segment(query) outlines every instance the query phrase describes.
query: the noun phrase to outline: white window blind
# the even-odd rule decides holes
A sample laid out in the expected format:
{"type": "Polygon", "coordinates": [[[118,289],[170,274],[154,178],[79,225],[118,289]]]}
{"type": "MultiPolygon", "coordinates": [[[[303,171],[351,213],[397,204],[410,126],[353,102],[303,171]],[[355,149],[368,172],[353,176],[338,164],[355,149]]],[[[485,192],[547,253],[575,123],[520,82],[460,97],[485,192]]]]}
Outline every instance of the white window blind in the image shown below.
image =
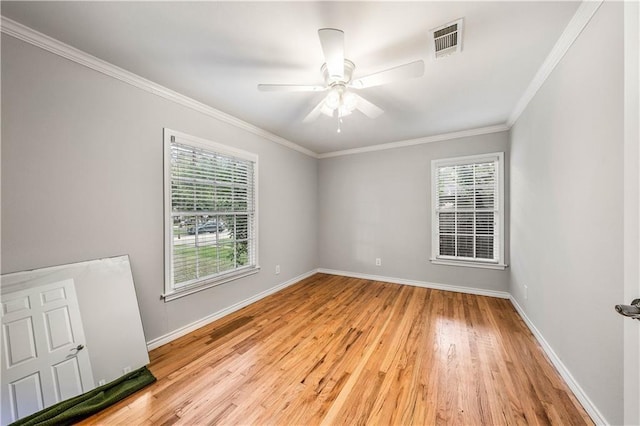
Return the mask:
{"type": "Polygon", "coordinates": [[[502,175],[502,153],[483,156],[465,157],[433,161],[432,168],[434,181],[433,194],[433,217],[434,251],[432,259],[449,260],[469,262],[503,264],[502,218],[503,214],[502,175]]]}
{"type": "Polygon", "coordinates": [[[256,246],[256,158],[247,153],[242,153],[220,145],[180,135],[165,135],[166,153],[165,182],[168,186],[166,205],[169,231],[164,234],[170,239],[167,245],[168,255],[164,258],[169,262],[166,279],[170,285],[165,285],[165,292],[170,294],[203,286],[211,286],[254,270],[257,265],[256,246]]]}

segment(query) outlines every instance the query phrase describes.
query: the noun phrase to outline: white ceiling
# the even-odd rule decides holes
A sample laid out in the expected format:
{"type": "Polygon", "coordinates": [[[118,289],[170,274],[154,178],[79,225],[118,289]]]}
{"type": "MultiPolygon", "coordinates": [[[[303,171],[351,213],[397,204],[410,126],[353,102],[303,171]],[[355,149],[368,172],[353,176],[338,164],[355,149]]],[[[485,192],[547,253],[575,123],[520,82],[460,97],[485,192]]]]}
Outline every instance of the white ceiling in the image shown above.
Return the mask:
{"type": "Polygon", "coordinates": [[[252,124],[318,153],[323,153],[430,136],[506,123],[517,103],[578,7],[578,2],[179,2],[10,2],[2,1],[2,15],[136,74],[252,124]],[[355,78],[419,59],[425,60],[425,73],[423,77],[359,91],[362,96],[384,109],[384,115],[372,120],[357,112],[345,118],[341,133],[337,133],[337,120],[323,115],[314,123],[302,123],[303,118],[324,97],[323,93],[296,92],[288,93],[258,92],[257,83],[320,84],[323,55],[316,30],[325,27],[339,28],[345,31],[345,56],[356,63],[355,78]],[[428,37],[428,30],[461,17],[465,18],[463,52],[441,59],[433,60],[428,37]]]}

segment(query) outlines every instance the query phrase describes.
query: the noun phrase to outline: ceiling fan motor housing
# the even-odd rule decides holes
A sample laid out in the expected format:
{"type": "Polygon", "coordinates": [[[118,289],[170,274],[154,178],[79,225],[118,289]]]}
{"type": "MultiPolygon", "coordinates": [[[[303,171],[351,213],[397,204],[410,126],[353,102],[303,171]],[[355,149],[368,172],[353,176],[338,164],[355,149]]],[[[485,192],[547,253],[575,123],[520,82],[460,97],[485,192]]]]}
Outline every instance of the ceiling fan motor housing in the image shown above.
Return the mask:
{"type": "Polygon", "coordinates": [[[337,83],[341,83],[345,85],[351,81],[354,69],[355,69],[355,64],[351,61],[347,59],[344,59],[344,76],[330,76],[328,70],[326,62],[321,66],[321,71],[326,84],[330,86],[337,83]]]}

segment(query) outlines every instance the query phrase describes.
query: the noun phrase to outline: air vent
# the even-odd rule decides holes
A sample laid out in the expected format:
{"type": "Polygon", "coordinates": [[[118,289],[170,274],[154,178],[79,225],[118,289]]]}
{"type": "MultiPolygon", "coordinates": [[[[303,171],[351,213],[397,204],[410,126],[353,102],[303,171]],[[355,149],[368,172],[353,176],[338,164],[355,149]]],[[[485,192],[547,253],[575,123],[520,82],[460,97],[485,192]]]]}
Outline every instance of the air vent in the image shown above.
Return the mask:
{"type": "Polygon", "coordinates": [[[436,28],[431,30],[432,40],[433,38],[434,56],[436,59],[456,53],[461,51],[462,45],[462,40],[463,18],[461,18],[455,21],[436,28]]]}

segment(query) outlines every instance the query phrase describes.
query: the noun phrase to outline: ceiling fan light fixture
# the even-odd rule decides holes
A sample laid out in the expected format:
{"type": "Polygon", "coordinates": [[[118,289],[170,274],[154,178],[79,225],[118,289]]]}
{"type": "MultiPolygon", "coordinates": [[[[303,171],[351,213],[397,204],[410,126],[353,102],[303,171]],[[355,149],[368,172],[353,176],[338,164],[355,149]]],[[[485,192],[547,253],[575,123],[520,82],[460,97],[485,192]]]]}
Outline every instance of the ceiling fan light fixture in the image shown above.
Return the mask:
{"type": "Polygon", "coordinates": [[[344,92],[342,98],[342,106],[345,109],[350,113],[357,108],[357,98],[354,93],[350,92],[344,92]]]}
{"type": "Polygon", "coordinates": [[[325,105],[333,111],[334,110],[340,107],[341,103],[341,94],[339,90],[339,89],[334,87],[330,91],[328,95],[326,96],[325,101],[325,105]]]}
{"type": "Polygon", "coordinates": [[[357,107],[358,103],[358,98],[354,93],[347,91],[343,85],[336,85],[330,89],[329,93],[325,98],[323,102],[322,113],[328,116],[334,116],[337,111],[339,117],[350,115],[357,107]]]}

